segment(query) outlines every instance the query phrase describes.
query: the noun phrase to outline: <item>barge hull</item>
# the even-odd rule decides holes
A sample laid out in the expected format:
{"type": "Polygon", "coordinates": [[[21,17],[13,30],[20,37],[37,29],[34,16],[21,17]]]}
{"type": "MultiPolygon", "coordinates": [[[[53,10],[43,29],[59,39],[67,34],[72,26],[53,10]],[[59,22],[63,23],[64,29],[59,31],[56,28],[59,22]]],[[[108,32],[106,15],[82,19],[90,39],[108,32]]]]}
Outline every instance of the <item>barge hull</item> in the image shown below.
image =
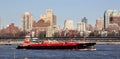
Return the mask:
{"type": "Polygon", "coordinates": [[[17,49],[42,49],[40,50],[45,49],[52,49],[50,50],[57,49],[95,49],[94,46],[96,43],[86,43],[84,44],[78,44],[74,46],[70,45],[72,46],[30,46],[32,45],[24,46],[18,46],[17,49]]]}

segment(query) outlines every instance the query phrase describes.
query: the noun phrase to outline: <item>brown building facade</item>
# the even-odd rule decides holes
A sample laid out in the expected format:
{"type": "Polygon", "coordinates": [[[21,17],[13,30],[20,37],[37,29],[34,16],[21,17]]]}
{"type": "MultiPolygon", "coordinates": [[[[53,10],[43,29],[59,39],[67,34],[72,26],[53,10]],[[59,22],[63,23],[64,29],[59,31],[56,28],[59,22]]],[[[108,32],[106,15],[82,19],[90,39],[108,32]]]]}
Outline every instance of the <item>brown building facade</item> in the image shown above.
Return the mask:
{"type": "Polygon", "coordinates": [[[99,17],[96,21],[95,30],[102,30],[103,28],[103,20],[100,18],[99,17]]]}
{"type": "Polygon", "coordinates": [[[14,23],[12,23],[5,28],[0,31],[0,36],[2,36],[9,37],[7,36],[12,37],[18,37],[20,33],[20,29],[18,27],[14,26],[14,23]]]}
{"type": "Polygon", "coordinates": [[[115,23],[119,25],[120,27],[120,16],[115,16],[110,18],[110,23],[115,23]]]}

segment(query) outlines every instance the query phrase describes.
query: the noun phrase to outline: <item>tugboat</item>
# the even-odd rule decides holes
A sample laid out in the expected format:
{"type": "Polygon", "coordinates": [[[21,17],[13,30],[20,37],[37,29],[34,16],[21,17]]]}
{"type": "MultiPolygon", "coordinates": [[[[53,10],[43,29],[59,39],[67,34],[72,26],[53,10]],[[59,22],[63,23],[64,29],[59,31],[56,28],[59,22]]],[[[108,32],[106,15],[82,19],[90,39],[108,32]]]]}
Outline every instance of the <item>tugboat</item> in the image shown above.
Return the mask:
{"type": "Polygon", "coordinates": [[[25,42],[21,44],[16,48],[19,49],[52,49],[50,50],[57,49],[72,49],[70,50],[74,49],[78,50],[76,49],[83,49],[87,50],[85,49],[90,50],[95,50],[94,44],[95,46],[96,43],[85,42],[81,42],[67,41],[62,41],[50,40],[46,41],[48,40],[44,41],[46,40],[37,42],[36,43],[30,42],[30,40],[31,42],[30,37],[26,37],[25,41],[23,41],[25,42]]]}

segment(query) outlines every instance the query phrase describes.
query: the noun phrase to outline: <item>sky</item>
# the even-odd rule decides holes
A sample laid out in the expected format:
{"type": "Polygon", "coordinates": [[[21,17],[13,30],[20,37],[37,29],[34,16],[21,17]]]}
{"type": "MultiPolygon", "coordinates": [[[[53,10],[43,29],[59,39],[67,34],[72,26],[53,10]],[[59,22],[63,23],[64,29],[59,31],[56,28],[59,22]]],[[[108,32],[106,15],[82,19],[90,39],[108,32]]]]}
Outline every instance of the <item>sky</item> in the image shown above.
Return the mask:
{"type": "Polygon", "coordinates": [[[40,14],[45,14],[47,8],[48,9],[53,9],[54,13],[57,17],[57,24],[61,26],[61,29],[64,25],[64,21],[67,20],[73,20],[74,22],[74,26],[76,26],[77,22],[80,22],[83,17],[86,17],[88,19],[88,23],[94,25],[96,23],[96,19],[101,17],[102,18],[103,18],[105,10],[111,9],[115,9],[119,11],[120,11],[120,0],[0,0],[0,15],[1,23],[1,27],[6,27],[8,24],[13,23],[16,25],[14,26],[22,27],[21,23],[22,25],[21,19],[24,13],[28,11],[29,12],[32,14],[33,17],[37,22],[40,18],[40,14]]]}

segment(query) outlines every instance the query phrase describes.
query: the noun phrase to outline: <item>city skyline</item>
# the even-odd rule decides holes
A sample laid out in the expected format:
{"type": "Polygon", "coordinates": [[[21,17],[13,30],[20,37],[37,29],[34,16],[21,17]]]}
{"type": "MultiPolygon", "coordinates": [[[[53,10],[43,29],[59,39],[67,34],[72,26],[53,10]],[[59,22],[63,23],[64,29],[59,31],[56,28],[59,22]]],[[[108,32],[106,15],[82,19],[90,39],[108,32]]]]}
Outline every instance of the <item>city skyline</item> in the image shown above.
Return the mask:
{"type": "Polygon", "coordinates": [[[120,10],[119,7],[120,4],[119,3],[120,1],[119,0],[115,1],[102,1],[104,0],[100,1],[86,1],[88,0],[82,1],[31,1],[25,0],[27,1],[21,0],[22,1],[11,0],[13,1],[2,0],[0,3],[1,4],[0,7],[1,7],[0,14],[0,18],[2,23],[1,25],[5,27],[6,26],[11,23],[15,23],[15,25],[21,27],[22,23],[21,25],[21,18],[23,14],[27,11],[30,12],[35,20],[38,21],[41,14],[44,14],[46,9],[49,8],[53,9],[54,13],[57,17],[57,24],[61,26],[61,28],[63,28],[64,22],[64,21],[69,19],[74,21],[74,26],[77,26],[76,23],[77,25],[77,22],[81,21],[82,18],[85,17],[88,19],[88,24],[90,24],[94,25],[97,18],[102,17],[102,19],[104,15],[104,11],[108,9],[115,9],[119,11],[120,10]],[[107,2],[112,2],[110,3],[107,2]],[[97,8],[98,7],[100,8],[97,8]]]}

